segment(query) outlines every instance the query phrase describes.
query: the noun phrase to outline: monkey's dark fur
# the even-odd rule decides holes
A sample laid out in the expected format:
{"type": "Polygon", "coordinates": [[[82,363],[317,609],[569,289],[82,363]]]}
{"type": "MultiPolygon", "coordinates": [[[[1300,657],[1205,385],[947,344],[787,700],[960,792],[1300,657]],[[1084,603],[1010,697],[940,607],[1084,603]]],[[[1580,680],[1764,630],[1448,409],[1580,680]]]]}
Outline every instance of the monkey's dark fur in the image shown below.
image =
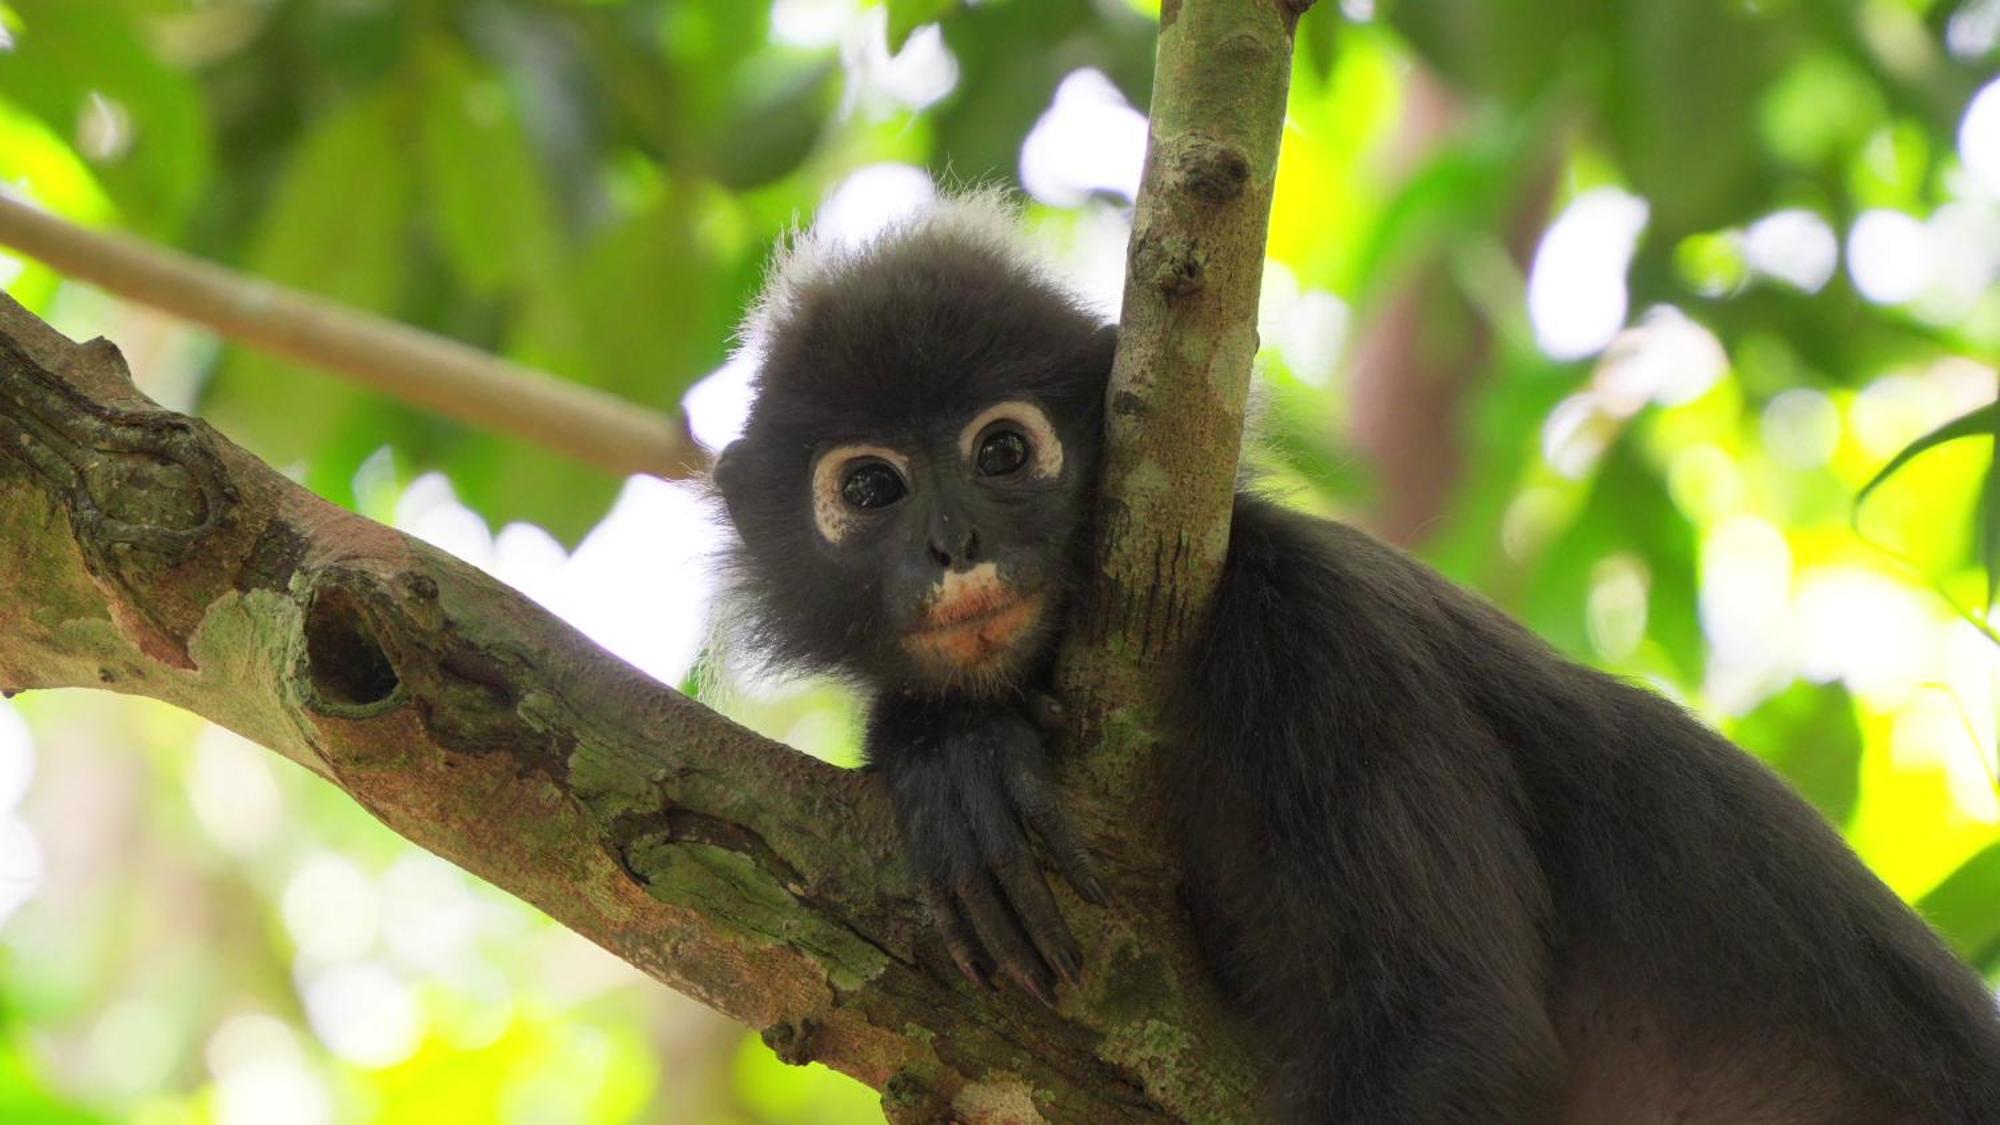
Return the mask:
{"type": "MultiPolygon", "coordinates": [[[[1493,608],[1361,532],[1242,495],[1209,621],[1179,675],[1167,762],[1189,905],[1214,970],[1284,1058],[1267,1110],[1286,1120],[1365,1123],[1564,1122],[2000,1122],[2000,1030],[1989,990],[1771,772],[1667,700],[1564,660],[1493,608]]],[[[873,694],[866,754],[886,784],[951,954],[980,982],[995,969],[1044,998],[1079,958],[1028,849],[1029,830],[1087,896],[1097,883],[1056,809],[1033,705],[1046,680],[1064,604],[1083,581],[1111,346],[1101,325],[1007,247],[979,203],[958,202],[853,252],[809,247],[781,266],[750,333],[760,372],[747,434],[722,457],[716,478],[741,539],[735,566],[752,637],[777,662],[844,675],[873,694]],[[1059,472],[988,474],[1013,461],[1026,421],[997,439],[964,432],[969,420],[1005,400],[1037,404],[1062,451],[1059,472]],[[989,588],[960,597],[943,578],[985,562],[989,588]]]]}

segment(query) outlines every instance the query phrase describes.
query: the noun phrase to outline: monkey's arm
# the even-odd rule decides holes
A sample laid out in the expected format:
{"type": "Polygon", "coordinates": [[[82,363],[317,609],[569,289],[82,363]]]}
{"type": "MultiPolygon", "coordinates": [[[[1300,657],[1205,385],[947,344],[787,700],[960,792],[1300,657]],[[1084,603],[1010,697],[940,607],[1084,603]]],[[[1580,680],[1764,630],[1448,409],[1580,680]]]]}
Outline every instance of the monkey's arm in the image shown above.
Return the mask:
{"type": "Polygon", "coordinates": [[[1188,739],[1169,760],[1191,902],[1214,962],[1285,1056],[1272,1107],[1282,1119],[1343,1122],[1453,1122],[1543,1120],[1560,1074],[1560,1054],[1547,1012],[1549,902],[1529,833],[1528,801],[1505,750],[1464,703],[1436,654],[1453,640],[1406,561],[1340,530],[1248,501],[1238,505],[1231,551],[1208,625],[1195,648],[1176,725],[1188,739]]]}
{"type": "Polygon", "coordinates": [[[969,979],[986,988],[995,965],[1030,994],[1053,1006],[1055,977],[1074,981],[1081,954],[1048,889],[1028,842],[1030,829],[1039,837],[1061,874],[1088,900],[1102,903],[1104,891],[1059,806],[1041,732],[1019,709],[993,704],[892,695],[878,698],[871,707],[864,744],[870,766],[885,782],[906,851],[950,955],[969,979]]]}

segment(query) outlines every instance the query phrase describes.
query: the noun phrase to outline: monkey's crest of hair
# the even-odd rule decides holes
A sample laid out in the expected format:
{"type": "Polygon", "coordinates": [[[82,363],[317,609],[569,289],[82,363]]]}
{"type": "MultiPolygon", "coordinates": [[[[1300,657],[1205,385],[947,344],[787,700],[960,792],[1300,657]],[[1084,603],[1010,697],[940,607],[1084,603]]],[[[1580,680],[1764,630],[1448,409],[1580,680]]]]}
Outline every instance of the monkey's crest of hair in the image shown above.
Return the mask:
{"type": "Polygon", "coordinates": [[[891,222],[867,238],[856,240],[819,227],[794,227],[778,247],[766,271],[762,287],[738,333],[742,352],[755,361],[818,298],[829,296],[861,266],[894,253],[924,245],[946,245],[981,254],[1054,286],[1022,235],[1020,201],[999,185],[985,185],[941,196],[891,222]]]}

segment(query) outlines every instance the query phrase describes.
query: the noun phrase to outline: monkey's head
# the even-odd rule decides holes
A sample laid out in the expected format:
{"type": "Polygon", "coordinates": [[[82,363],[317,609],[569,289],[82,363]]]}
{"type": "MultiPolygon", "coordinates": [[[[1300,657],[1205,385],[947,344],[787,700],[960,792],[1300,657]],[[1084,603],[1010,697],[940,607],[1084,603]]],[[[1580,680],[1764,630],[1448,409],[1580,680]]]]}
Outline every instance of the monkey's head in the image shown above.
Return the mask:
{"type": "Polygon", "coordinates": [[[1003,690],[1047,651],[1087,544],[1085,524],[1099,456],[1102,404],[1115,334],[1024,258],[1009,214],[987,198],[947,202],[856,249],[803,240],[780,259],[745,336],[758,363],[753,404],[743,437],[723,451],[713,474],[739,538],[732,567],[747,639],[773,662],[845,675],[885,689],[984,693],[1003,690]]]}

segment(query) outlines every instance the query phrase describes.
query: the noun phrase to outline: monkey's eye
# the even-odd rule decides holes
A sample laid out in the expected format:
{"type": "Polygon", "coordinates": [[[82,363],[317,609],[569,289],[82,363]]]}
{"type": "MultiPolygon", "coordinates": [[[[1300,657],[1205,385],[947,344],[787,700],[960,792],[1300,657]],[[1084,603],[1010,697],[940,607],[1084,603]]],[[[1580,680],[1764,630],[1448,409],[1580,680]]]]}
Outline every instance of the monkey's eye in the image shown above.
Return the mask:
{"type": "Polygon", "coordinates": [[[890,466],[881,462],[866,462],[851,470],[843,482],[841,492],[843,499],[851,506],[861,509],[878,509],[894,503],[905,495],[907,489],[900,475],[890,466]]]}
{"type": "Polygon", "coordinates": [[[994,477],[1011,474],[1025,465],[1029,456],[1029,447],[1025,437],[1013,429],[998,428],[983,437],[975,456],[975,466],[980,475],[994,477]]]}

